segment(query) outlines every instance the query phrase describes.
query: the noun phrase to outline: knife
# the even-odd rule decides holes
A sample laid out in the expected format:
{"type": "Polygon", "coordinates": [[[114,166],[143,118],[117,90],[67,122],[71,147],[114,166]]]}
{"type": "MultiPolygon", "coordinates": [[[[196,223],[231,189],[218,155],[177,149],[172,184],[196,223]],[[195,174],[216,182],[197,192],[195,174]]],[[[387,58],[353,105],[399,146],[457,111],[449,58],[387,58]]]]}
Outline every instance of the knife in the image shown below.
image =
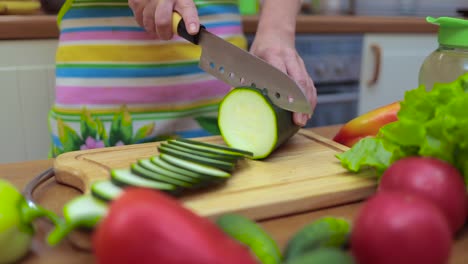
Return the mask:
{"type": "Polygon", "coordinates": [[[289,76],[265,61],[238,47],[206,30],[205,25],[200,25],[200,30],[196,35],[190,35],[187,31],[183,19],[178,13],[174,12],[172,17],[173,21],[173,32],[192,43],[200,46],[202,50],[199,62],[199,67],[218,79],[223,81],[233,87],[243,87],[248,86],[257,88],[262,90],[265,95],[277,106],[283,109],[301,113],[312,114],[312,107],[305,94],[295,82],[289,76]]]}

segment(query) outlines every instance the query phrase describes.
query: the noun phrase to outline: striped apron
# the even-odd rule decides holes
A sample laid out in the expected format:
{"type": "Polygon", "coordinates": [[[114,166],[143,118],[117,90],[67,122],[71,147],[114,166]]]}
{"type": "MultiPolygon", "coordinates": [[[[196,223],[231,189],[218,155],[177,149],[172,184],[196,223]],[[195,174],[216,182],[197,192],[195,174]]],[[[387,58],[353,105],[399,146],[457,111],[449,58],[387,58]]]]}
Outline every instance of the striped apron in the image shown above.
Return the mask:
{"type": "MultiPolygon", "coordinates": [[[[201,51],[200,47],[176,36],[168,41],[153,39],[138,25],[126,0],[67,0],[58,16],[60,35],[56,56],[55,103],[50,111],[48,120],[52,143],[49,156],[53,157],[69,151],[150,142],[175,137],[195,137],[217,134],[216,118],[219,102],[229,90],[229,86],[206,73],[198,67],[198,60],[201,51]]],[[[237,46],[246,49],[248,45],[241,26],[241,19],[236,0],[206,0],[196,2],[201,23],[205,25],[207,29],[237,46]]]]}

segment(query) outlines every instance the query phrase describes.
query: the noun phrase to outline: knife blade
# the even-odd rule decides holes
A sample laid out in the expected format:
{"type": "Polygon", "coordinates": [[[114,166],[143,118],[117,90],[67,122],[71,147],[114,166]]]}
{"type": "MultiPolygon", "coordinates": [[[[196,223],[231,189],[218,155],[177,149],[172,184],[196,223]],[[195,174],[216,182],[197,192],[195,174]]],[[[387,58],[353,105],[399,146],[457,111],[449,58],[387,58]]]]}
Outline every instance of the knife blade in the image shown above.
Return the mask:
{"type": "Polygon", "coordinates": [[[258,88],[277,106],[288,111],[312,114],[312,107],[305,94],[295,81],[283,72],[260,58],[242,49],[206,30],[205,25],[200,25],[200,30],[196,35],[190,35],[187,31],[183,19],[178,13],[173,12],[173,32],[192,43],[201,47],[201,56],[199,62],[199,67],[211,75],[233,87],[243,87],[248,86],[258,88]]]}

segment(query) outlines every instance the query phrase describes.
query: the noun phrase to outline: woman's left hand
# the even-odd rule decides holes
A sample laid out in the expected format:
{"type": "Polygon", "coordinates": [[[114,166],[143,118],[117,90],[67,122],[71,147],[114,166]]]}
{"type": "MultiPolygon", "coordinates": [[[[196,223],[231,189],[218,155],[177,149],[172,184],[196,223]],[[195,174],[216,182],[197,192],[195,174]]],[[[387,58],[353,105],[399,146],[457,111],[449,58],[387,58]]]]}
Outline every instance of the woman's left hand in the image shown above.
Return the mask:
{"type": "MultiPolygon", "coordinates": [[[[250,52],[260,58],[289,75],[292,79],[296,81],[306,95],[313,109],[315,109],[317,102],[317,95],[315,86],[307,71],[303,60],[297,52],[295,48],[294,42],[291,38],[283,37],[277,34],[257,34],[251,47],[250,52]]],[[[300,126],[304,126],[311,117],[309,115],[301,113],[294,113],[293,116],[294,123],[300,126]]]]}

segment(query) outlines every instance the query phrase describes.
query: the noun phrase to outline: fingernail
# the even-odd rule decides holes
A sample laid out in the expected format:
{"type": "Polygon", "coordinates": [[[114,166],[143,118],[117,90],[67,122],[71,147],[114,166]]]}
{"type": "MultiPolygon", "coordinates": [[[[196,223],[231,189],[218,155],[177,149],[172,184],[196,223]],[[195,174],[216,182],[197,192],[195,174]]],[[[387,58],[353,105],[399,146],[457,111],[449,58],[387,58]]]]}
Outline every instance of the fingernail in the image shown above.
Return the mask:
{"type": "Polygon", "coordinates": [[[197,27],[195,23],[191,23],[190,25],[189,23],[189,31],[192,33],[196,33],[197,31],[197,27]]]}

